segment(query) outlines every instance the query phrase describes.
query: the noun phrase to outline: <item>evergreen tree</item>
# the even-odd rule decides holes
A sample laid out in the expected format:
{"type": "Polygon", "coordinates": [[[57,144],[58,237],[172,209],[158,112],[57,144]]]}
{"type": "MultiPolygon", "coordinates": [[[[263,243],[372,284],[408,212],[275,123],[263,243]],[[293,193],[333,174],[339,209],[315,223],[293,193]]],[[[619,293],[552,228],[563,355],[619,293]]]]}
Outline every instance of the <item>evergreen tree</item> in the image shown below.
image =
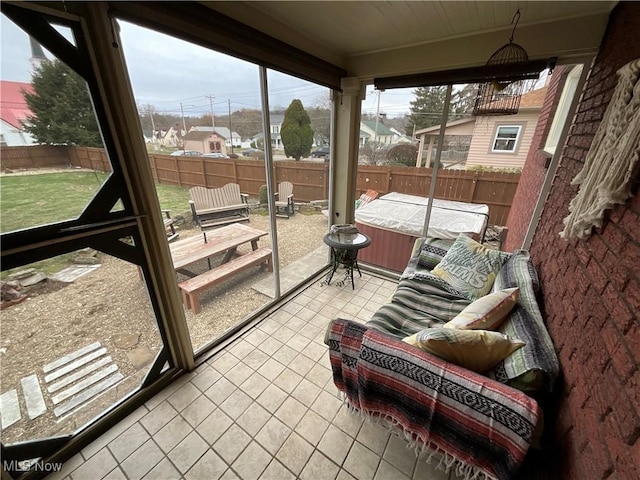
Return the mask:
{"type": "Polygon", "coordinates": [[[103,145],[87,86],[84,80],[68,66],[59,60],[43,62],[33,75],[32,82],[34,93],[24,93],[25,100],[32,113],[23,123],[24,129],[41,143],[48,144],[65,144],[95,147],[102,147],[103,145]]]}
{"type": "Polygon", "coordinates": [[[410,102],[411,108],[411,113],[405,127],[405,131],[407,135],[412,135],[414,131],[440,124],[443,110],[447,86],[435,86],[433,87],[418,87],[413,92],[415,99],[410,102]]]}
{"type": "MultiPolygon", "coordinates": [[[[464,116],[471,116],[476,98],[478,94],[479,84],[468,84],[456,92],[452,97],[452,111],[457,114],[464,114],[464,116]]],[[[462,117],[462,115],[458,115],[458,119],[462,117]]]]}
{"type": "Polygon", "coordinates": [[[291,157],[298,161],[302,158],[310,155],[313,142],[313,130],[311,129],[309,116],[305,110],[302,103],[299,99],[294,99],[286,110],[280,133],[286,156],[291,157]]]}

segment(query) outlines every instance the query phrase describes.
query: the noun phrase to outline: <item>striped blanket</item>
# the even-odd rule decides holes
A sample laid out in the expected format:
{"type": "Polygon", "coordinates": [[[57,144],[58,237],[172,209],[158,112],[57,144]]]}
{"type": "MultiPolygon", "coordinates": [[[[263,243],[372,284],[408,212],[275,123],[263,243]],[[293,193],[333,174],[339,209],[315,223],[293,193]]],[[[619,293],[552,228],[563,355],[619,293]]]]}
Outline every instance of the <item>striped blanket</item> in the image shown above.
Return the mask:
{"type": "Polygon", "coordinates": [[[513,478],[532,441],[539,415],[538,405],[533,399],[512,388],[444,361],[383,332],[352,321],[339,319],[332,321],[326,336],[334,381],[350,406],[371,417],[387,421],[399,429],[418,451],[442,453],[446,470],[453,467],[466,478],[507,479],[513,478]]]}

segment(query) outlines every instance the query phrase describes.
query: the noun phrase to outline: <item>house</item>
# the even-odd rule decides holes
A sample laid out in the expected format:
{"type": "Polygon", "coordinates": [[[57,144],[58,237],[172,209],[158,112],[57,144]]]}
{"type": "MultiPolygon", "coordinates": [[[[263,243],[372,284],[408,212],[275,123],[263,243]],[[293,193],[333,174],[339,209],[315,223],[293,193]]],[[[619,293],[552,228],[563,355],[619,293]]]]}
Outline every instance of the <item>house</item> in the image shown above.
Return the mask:
{"type": "MultiPolygon", "coordinates": [[[[512,115],[484,116],[480,117],[469,117],[447,123],[445,137],[467,137],[468,145],[465,145],[466,166],[486,166],[498,168],[522,168],[525,162],[547,90],[546,86],[521,95],[519,113],[512,115]]],[[[420,144],[418,158],[423,158],[422,152],[426,152],[426,165],[430,165],[440,129],[439,125],[416,131],[416,135],[420,140],[420,144]]],[[[450,164],[455,164],[459,162],[460,158],[452,158],[450,164]]],[[[447,159],[443,159],[443,164],[447,166],[447,159]]]]}
{"type": "MultiPolygon", "coordinates": [[[[232,133],[227,127],[219,126],[214,127],[204,126],[194,126],[188,131],[198,131],[215,132],[219,137],[223,138],[228,152],[230,152],[233,147],[238,148],[242,148],[242,140],[240,134],[234,131],[232,133]]],[[[208,153],[207,151],[202,153],[208,153]]]]}
{"type": "MultiPolygon", "coordinates": [[[[503,2],[476,2],[473,9],[455,2],[263,2],[64,2],[2,2],[2,13],[19,19],[30,34],[41,36],[45,47],[73,56],[93,52],[76,64],[99,85],[91,91],[93,99],[105,109],[99,120],[113,145],[115,171],[78,220],[2,234],[2,264],[7,270],[91,244],[143,268],[139,284],[146,292],[161,335],[162,350],[141,379],[89,423],[47,439],[30,439],[3,447],[3,460],[34,458],[66,462],[60,477],[144,476],[188,477],[193,464],[216,476],[292,478],[317,478],[324,473],[332,478],[444,478],[414,462],[409,468],[394,459],[403,452],[402,439],[387,436],[369,424],[350,431],[342,406],[329,387],[331,373],[321,344],[291,329],[303,315],[312,315],[317,299],[295,293],[281,296],[197,353],[193,353],[155,192],[123,55],[114,45],[114,19],[150,26],[165,33],[246,58],[264,68],[273,68],[333,88],[332,145],[329,218],[331,223],[353,223],[361,100],[368,84],[406,86],[428,83],[436,73],[440,80],[484,68],[487,58],[511,36],[513,9],[503,2]],[[51,34],[40,34],[41,27],[57,19],[83,33],[75,39],[91,48],[71,50],[51,34]],[[261,446],[261,435],[242,427],[255,427],[252,414],[260,415],[267,432],[276,423],[280,442],[261,446]],[[276,327],[288,335],[283,342],[255,324],[272,311],[280,313],[276,327]],[[278,361],[278,353],[295,344],[302,345],[297,359],[278,361]],[[303,386],[290,396],[291,378],[303,386]],[[110,212],[120,197],[123,211],[110,212]],[[261,357],[261,367],[244,361],[261,357]],[[122,238],[133,236],[136,241],[123,245],[122,238]],[[311,377],[297,367],[307,364],[311,377]]],[[[640,57],[640,3],[636,2],[521,2],[524,18],[514,35],[535,62],[557,57],[559,65],[583,64],[576,93],[550,163],[536,154],[525,161],[517,198],[532,209],[515,209],[509,224],[526,225],[511,246],[529,248],[540,278],[540,304],[562,367],[562,382],[555,396],[547,399],[550,415],[545,416],[545,443],[541,452],[533,451],[517,476],[522,479],[638,479],[640,472],[640,280],[637,269],[640,253],[640,195],[637,172],[630,172],[631,189],[622,201],[606,212],[601,224],[584,239],[563,240],[558,234],[579,186],[571,183],[583,166],[616,89],[618,69],[640,57]]],[[[548,134],[553,109],[542,109],[545,120],[534,132],[536,151],[548,134]]],[[[334,315],[338,308],[329,304],[315,319],[334,315]]],[[[349,293],[343,289],[339,295],[320,293],[336,303],[349,293]]],[[[354,303],[351,316],[365,310],[354,303]]],[[[15,355],[7,348],[3,362],[15,355]]],[[[555,85],[553,99],[562,95],[555,85]]],[[[81,340],[92,341],[87,331],[81,340]]]]}
{"type": "Polygon", "coordinates": [[[361,133],[364,134],[364,143],[369,142],[375,142],[387,145],[392,144],[397,137],[397,134],[387,127],[382,121],[370,120],[363,120],[360,124],[361,133]]]}
{"type": "Polygon", "coordinates": [[[37,142],[29,133],[24,130],[22,123],[32,114],[23,96],[23,92],[33,93],[33,87],[30,83],[0,80],[0,146],[17,146],[30,145],[37,142]]]}

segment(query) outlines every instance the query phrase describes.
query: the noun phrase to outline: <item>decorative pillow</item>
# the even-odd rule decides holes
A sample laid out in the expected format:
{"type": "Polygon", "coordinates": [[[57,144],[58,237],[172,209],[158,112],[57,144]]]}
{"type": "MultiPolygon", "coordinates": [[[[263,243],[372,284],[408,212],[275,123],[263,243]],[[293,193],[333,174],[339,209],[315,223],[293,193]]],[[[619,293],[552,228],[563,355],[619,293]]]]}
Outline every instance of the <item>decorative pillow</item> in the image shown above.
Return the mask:
{"type": "Polygon", "coordinates": [[[450,362],[479,373],[484,373],[513,352],[526,344],[522,341],[511,338],[501,333],[483,330],[463,330],[448,328],[427,328],[413,335],[404,338],[403,341],[450,362]]]}
{"type": "Polygon", "coordinates": [[[443,279],[467,298],[472,301],[476,300],[489,292],[500,269],[510,256],[510,254],[488,248],[482,245],[464,234],[460,234],[443,259],[432,271],[433,274],[443,279]]]}
{"type": "Polygon", "coordinates": [[[519,289],[515,287],[494,292],[479,299],[473,302],[468,306],[459,314],[442,327],[446,328],[468,329],[473,330],[496,330],[503,322],[518,300],[519,293],[519,289]]]}
{"type": "Polygon", "coordinates": [[[435,238],[427,238],[424,243],[420,252],[418,263],[421,266],[430,270],[434,268],[444,257],[451,246],[453,245],[454,241],[450,240],[435,238]]]}

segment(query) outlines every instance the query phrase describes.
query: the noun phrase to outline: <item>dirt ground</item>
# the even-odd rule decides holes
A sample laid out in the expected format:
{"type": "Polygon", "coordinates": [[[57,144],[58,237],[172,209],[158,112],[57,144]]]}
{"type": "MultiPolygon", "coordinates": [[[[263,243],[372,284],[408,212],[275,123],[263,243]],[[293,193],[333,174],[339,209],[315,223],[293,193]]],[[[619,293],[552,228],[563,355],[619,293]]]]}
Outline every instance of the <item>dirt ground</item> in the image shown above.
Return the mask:
{"type": "MultiPolygon", "coordinates": [[[[2,393],[12,389],[21,390],[21,379],[34,373],[39,377],[47,406],[47,413],[32,420],[25,418],[26,406],[23,395],[18,395],[23,418],[2,432],[2,443],[10,443],[69,433],[78,428],[114,402],[135,389],[143,379],[162,345],[147,292],[135,266],[105,254],[97,253],[103,266],[69,284],[49,279],[29,288],[27,300],[2,311],[1,316],[0,365],[2,393]],[[52,400],[45,388],[43,366],[95,342],[100,342],[125,378],[118,386],[84,408],[62,420],[54,416],[52,400]]],[[[271,273],[256,269],[246,270],[201,296],[202,311],[197,315],[186,312],[192,343],[195,350],[214,339],[231,326],[271,300],[250,287],[271,273]]],[[[322,245],[322,237],[327,229],[327,218],[320,214],[307,215],[298,213],[289,219],[277,218],[281,267],[286,266],[322,245]]],[[[269,218],[262,215],[251,215],[250,226],[269,232],[269,218]]],[[[177,229],[181,238],[201,234],[197,228],[187,225],[177,229]]],[[[271,239],[269,234],[260,240],[259,246],[270,246],[271,239]]],[[[195,271],[207,269],[204,260],[202,265],[192,267],[195,271]]]]}

